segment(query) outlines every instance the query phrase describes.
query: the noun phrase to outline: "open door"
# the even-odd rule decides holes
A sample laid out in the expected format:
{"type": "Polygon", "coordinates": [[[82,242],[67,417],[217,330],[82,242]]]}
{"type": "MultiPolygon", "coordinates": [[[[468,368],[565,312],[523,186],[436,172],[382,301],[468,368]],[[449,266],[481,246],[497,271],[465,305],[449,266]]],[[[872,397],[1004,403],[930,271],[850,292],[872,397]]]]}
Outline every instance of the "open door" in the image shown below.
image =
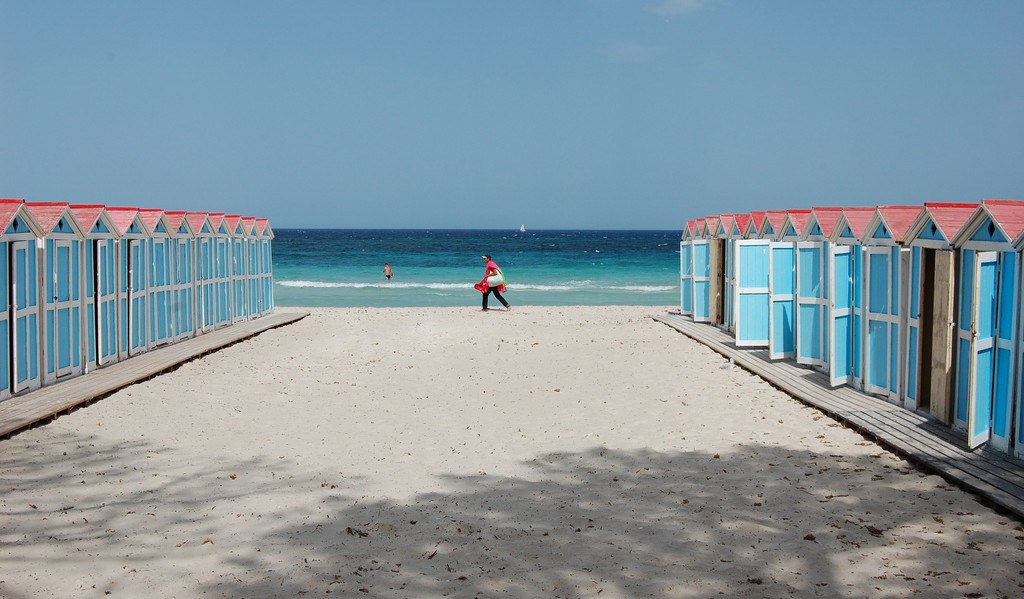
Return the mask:
{"type": "Polygon", "coordinates": [[[698,322],[708,322],[710,318],[710,292],[711,288],[710,265],[710,243],[706,240],[694,240],[692,248],[693,266],[693,286],[694,290],[693,311],[693,321],[698,322]]]}
{"type": "Polygon", "coordinates": [[[1010,447],[1014,400],[1015,357],[1016,331],[1017,286],[1018,268],[1016,252],[1003,252],[999,254],[995,336],[994,343],[992,427],[990,443],[993,448],[1006,452],[1010,447]]]}
{"type": "Polygon", "coordinates": [[[769,294],[770,308],[769,331],[769,359],[779,359],[795,356],[796,326],[795,310],[796,288],[795,245],[791,242],[771,242],[770,247],[770,281],[769,294]]]}
{"type": "Polygon", "coordinates": [[[682,315],[689,316],[693,316],[693,279],[692,246],[690,242],[686,241],[680,243],[680,267],[681,287],[680,310],[682,315]]]}
{"type": "Polygon", "coordinates": [[[827,260],[824,255],[825,243],[819,241],[797,242],[797,280],[796,309],[798,324],[797,328],[796,357],[798,363],[823,367],[827,359],[826,336],[828,326],[826,288],[827,284],[826,275],[827,260]]]}
{"type": "Polygon", "coordinates": [[[972,337],[968,356],[969,362],[969,372],[967,404],[968,446],[973,449],[989,441],[991,434],[992,399],[995,345],[998,266],[998,254],[994,252],[980,252],[973,264],[974,280],[978,282],[973,286],[972,337]]]}
{"type": "Polygon", "coordinates": [[[851,384],[854,380],[854,370],[853,337],[855,333],[853,308],[854,304],[853,292],[855,272],[853,260],[854,250],[850,246],[833,244],[829,253],[832,267],[829,271],[829,294],[830,307],[828,321],[831,342],[828,346],[829,356],[828,360],[830,385],[834,387],[843,384],[851,384]]]}
{"type": "Polygon", "coordinates": [[[733,303],[735,308],[735,336],[737,347],[769,347],[769,279],[770,275],[769,258],[769,250],[770,242],[766,240],[736,240],[735,245],[735,261],[736,283],[733,303]]]}

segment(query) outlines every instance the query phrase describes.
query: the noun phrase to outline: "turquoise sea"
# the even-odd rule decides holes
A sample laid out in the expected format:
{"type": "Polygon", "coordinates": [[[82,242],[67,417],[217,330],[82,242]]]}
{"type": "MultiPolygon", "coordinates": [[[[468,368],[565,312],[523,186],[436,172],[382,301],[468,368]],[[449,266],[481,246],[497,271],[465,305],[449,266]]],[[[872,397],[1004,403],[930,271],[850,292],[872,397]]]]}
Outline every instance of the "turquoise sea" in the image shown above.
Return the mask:
{"type": "Polygon", "coordinates": [[[522,232],[515,230],[368,230],[276,229],[273,244],[274,294],[278,306],[337,307],[459,306],[480,304],[481,294],[472,287],[485,275],[482,254],[490,254],[505,273],[508,288],[504,296],[513,305],[679,305],[679,242],[681,231],[642,231],[556,230],[522,232]],[[386,261],[394,269],[394,279],[385,282],[382,271],[386,261]]]}

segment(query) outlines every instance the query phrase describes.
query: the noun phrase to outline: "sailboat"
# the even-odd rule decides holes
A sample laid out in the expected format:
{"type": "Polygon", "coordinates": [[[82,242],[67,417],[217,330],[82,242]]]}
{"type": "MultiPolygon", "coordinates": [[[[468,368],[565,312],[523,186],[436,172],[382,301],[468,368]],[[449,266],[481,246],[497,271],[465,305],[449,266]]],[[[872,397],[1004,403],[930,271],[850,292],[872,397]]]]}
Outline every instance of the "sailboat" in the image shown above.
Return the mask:
{"type": "Polygon", "coordinates": [[[520,228],[520,232],[522,233],[526,233],[525,224],[521,224],[520,228]]]}

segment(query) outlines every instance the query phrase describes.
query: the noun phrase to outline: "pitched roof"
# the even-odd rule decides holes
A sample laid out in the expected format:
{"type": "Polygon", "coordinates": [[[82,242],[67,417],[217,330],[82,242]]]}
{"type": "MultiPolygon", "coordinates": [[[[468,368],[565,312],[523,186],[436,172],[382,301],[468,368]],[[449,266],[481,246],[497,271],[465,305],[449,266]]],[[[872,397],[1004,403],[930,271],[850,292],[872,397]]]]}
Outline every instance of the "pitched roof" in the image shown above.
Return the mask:
{"type": "Polygon", "coordinates": [[[71,205],[70,208],[75,217],[86,232],[91,231],[105,209],[104,205],[97,205],[71,205]]]}
{"type": "Polygon", "coordinates": [[[253,235],[255,231],[256,220],[255,217],[242,217],[241,221],[244,229],[245,233],[249,235],[253,235]]]}
{"type": "Polygon", "coordinates": [[[786,211],[786,214],[798,235],[803,234],[806,225],[811,215],[812,211],[809,209],[802,209],[798,210],[792,210],[786,211]]]}
{"type": "Polygon", "coordinates": [[[208,217],[210,221],[212,230],[216,233],[219,229],[225,217],[224,213],[208,213],[208,217]]]}
{"type": "Polygon", "coordinates": [[[876,208],[872,207],[847,207],[843,209],[843,215],[846,221],[857,240],[861,239],[869,222],[874,215],[876,208]]]}
{"type": "Polygon", "coordinates": [[[106,209],[119,234],[123,235],[128,231],[139,212],[139,208],[121,207],[108,207],[106,209]]]}
{"type": "Polygon", "coordinates": [[[894,241],[898,243],[902,242],[914,221],[922,210],[922,206],[878,206],[876,209],[884,224],[889,230],[894,241]]]}
{"type": "Polygon", "coordinates": [[[926,203],[923,207],[944,238],[951,242],[980,204],[976,203],[926,203]]]}
{"type": "Polygon", "coordinates": [[[0,199],[0,232],[7,230],[17,213],[24,204],[24,200],[18,199],[0,199]]]}
{"type": "Polygon", "coordinates": [[[766,217],[766,212],[762,211],[751,211],[751,217],[755,234],[760,232],[766,217]]]}
{"type": "Polygon", "coordinates": [[[223,217],[229,233],[234,234],[238,230],[238,226],[241,219],[241,215],[227,215],[223,217]]]}
{"type": "Polygon", "coordinates": [[[186,217],[195,233],[197,234],[201,232],[203,224],[208,219],[208,213],[204,212],[187,212],[186,217]]]}
{"type": "Polygon", "coordinates": [[[705,229],[705,219],[700,218],[694,220],[694,237],[703,237],[705,229]]]}
{"type": "Polygon", "coordinates": [[[721,224],[721,220],[719,216],[706,216],[705,220],[708,237],[714,238],[713,237],[717,236],[721,224]]]}
{"type": "Polygon", "coordinates": [[[264,235],[267,229],[269,222],[268,218],[257,218],[256,221],[256,225],[259,235],[264,235]]]}
{"type": "Polygon", "coordinates": [[[751,220],[751,214],[735,214],[734,217],[737,231],[741,234],[745,233],[749,224],[751,220]]]}
{"type": "Polygon", "coordinates": [[[731,233],[731,228],[735,222],[734,215],[732,214],[722,214],[719,216],[721,225],[720,223],[719,235],[727,235],[731,233]]]}
{"type": "Polygon", "coordinates": [[[770,210],[765,212],[766,216],[765,218],[777,235],[787,214],[786,210],[770,210]]]}
{"type": "Polygon", "coordinates": [[[1024,201],[1004,200],[983,200],[982,203],[995,222],[1011,241],[1017,238],[1024,230],[1024,201]]]}
{"type": "Polygon", "coordinates": [[[812,211],[816,222],[825,237],[831,237],[837,223],[843,212],[842,207],[815,207],[812,211]]]}
{"type": "Polygon", "coordinates": [[[159,209],[145,208],[147,209],[139,209],[139,215],[150,233],[154,232],[159,221],[164,212],[163,210],[159,209]]]}
{"type": "Polygon", "coordinates": [[[60,220],[69,209],[69,205],[64,202],[42,202],[38,203],[32,202],[24,204],[39,225],[44,235],[48,235],[56,227],[60,220]]]}
{"type": "Polygon", "coordinates": [[[172,234],[176,234],[184,221],[186,220],[187,213],[184,211],[165,211],[164,215],[168,225],[169,230],[168,232],[172,234]]]}

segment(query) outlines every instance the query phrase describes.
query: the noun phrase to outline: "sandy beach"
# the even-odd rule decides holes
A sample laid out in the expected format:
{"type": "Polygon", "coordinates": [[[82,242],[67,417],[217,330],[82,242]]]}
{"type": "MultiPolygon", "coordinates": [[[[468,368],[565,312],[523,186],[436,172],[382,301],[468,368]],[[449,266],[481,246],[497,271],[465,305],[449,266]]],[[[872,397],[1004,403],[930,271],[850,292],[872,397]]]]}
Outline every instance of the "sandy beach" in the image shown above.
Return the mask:
{"type": "Polygon", "coordinates": [[[974,496],[928,473],[727,362],[719,355],[648,317],[666,307],[523,307],[485,312],[467,308],[316,309],[305,319],[216,352],[0,443],[0,596],[12,599],[31,597],[603,597],[1014,597],[1024,592],[1024,527],[978,502],[974,496]]]}

